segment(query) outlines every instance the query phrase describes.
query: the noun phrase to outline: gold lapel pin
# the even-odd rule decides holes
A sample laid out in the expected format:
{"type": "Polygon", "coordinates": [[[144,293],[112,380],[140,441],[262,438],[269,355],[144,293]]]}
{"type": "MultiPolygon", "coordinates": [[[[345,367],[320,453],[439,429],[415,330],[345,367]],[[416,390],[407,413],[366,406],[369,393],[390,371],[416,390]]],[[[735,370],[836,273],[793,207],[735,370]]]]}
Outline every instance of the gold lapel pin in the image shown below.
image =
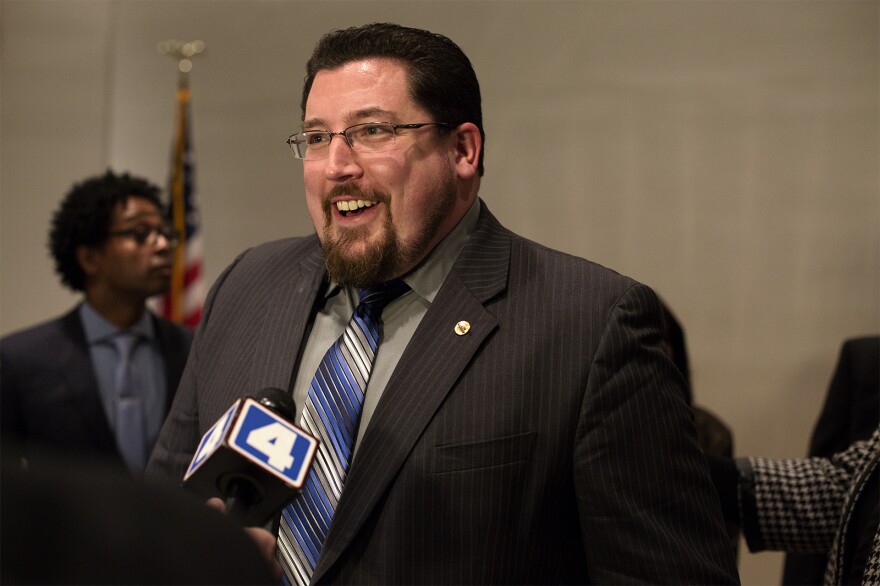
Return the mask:
{"type": "Polygon", "coordinates": [[[454,331],[457,335],[462,336],[468,333],[471,327],[469,322],[462,320],[457,323],[454,328],[454,331]]]}

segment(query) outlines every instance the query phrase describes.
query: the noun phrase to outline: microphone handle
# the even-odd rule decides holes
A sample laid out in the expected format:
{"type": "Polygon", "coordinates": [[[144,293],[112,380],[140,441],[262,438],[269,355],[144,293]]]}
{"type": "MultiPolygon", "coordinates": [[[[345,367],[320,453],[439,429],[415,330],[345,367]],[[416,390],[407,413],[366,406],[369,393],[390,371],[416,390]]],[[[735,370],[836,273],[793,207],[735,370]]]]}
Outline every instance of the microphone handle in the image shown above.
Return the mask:
{"type": "Polygon", "coordinates": [[[225,502],[226,512],[239,522],[242,522],[250,508],[253,504],[256,496],[256,491],[253,483],[243,477],[232,479],[227,486],[225,502]]]}

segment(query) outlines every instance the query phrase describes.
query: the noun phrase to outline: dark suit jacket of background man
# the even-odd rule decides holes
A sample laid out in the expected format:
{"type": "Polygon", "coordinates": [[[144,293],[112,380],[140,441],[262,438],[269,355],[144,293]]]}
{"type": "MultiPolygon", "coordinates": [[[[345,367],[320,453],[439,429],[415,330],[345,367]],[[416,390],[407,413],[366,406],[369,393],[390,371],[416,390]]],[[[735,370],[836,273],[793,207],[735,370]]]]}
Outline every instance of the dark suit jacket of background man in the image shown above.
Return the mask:
{"type": "MultiPolygon", "coordinates": [[[[4,437],[12,438],[27,451],[29,445],[43,446],[97,456],[124,466],[103,407],[78,306],[63,316],[40,325],[7,336],[0,340],[0,431],[4,437]]],[[[191,330],[154,316],[155,331],[165,365],[169,409],[181,377],[192,339],[191,330]]]]}
{"type": "MultiPolygon", "coordinates": [[[[695,437],[679,374],[660,347],[659,302],[650,289],[595,264],[537,245],[504,229],[483,205],[478,224],[397,364],[360,445],[313,577],[313,583],[603,583],[639,581],[715,584],[739,581],[716,497],[695,437]],[[467,335],[456,335],[454,325],[465,319],[471,326],[467,335]]],[[[178,484],[200,438],[237,397],[268,387],[289,388],[314,307],[324,289],[325,270],[317,236],[272,242],[245,252],[213,286],[178,395],[148,467],[147,479],[178,484]]]]}

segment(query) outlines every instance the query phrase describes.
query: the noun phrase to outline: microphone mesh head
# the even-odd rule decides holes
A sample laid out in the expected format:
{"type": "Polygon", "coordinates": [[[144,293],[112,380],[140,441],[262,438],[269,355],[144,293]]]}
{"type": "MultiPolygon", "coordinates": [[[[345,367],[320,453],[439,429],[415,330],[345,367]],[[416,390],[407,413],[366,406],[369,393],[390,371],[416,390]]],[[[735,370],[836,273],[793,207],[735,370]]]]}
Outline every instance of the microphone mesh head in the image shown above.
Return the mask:
{"type": "Polygon", "coordinates": [[[260,404],[274,411],[290,421],[295,421],[296,415],[296,410],[295,403],[291,394],[278,388],[268,387],[257,392],[254,397],[260,404]]]}

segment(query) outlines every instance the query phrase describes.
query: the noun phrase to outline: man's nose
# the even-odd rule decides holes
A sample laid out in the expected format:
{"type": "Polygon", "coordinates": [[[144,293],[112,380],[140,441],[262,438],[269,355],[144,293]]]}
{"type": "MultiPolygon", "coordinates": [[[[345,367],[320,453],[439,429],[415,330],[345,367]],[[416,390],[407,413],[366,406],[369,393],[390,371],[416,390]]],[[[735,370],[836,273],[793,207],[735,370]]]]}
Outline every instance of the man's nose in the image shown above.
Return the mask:
{"type": "Polygon", "coordinates": [[[332,138],[328,147],[328,153],[326,161],[325,172],[326,178],[334,181],[347,180],[362,174],[362,170],[357,161],[357,155],[344,135],[334,135],[332,138]]]}
{"type": "Polygon", "coordinates": [[[166,235],[161,232],[157,232],[153,244],[153,249],[160,252],[164,252],[172,250],[171,237],[166,235]]]}

